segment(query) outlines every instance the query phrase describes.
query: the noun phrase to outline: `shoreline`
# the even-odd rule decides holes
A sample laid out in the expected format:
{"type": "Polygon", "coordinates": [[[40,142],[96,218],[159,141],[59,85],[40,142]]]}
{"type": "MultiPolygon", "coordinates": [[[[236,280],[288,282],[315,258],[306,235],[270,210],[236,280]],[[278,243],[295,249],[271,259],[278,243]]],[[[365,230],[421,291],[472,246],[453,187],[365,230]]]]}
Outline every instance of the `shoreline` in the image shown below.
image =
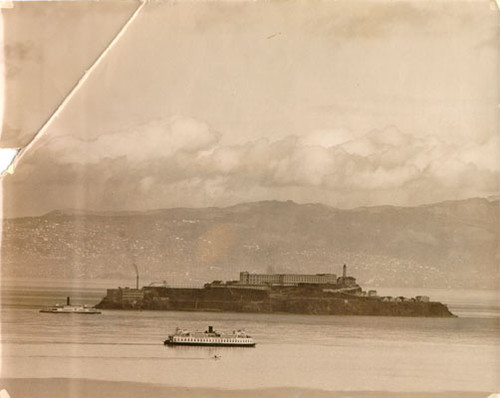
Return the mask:
{"type": "Polygon", "coordinates": [[[241,390],[237,389],[232,390],[197,387],[176,387],[168,385],[122,381],[110,381],[74,378],[0,378],[0,389],[6,389],[11,398],[26,398],[30,397],[45,398],[71,398],[84,397],[129,398],[141,396],[156,397],[205,398],[227,398],[231,397],[240,398],[249,398],[258,396],[260,398],[283,398],[287,397],[300,398],[389,398],[486,398],[493,392],[457,391],[416,392],[378,391],[330,391],[292,387],[261,388],[241,390]]]}

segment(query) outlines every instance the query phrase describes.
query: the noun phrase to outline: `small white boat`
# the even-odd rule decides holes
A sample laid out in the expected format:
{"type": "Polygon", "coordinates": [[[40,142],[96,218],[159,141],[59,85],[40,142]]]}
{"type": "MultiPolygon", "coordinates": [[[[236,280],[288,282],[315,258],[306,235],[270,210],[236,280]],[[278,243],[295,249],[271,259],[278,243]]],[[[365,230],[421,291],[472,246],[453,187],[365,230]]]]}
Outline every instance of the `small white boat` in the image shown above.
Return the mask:
{"type": "Polygon", "coordinates": [[[202,332],[198,331],[192,332],[183,329],[177,328],[174,334],[169,335],[167,339],[164,342],[165,345],[204,346],[217,346],[240,347],[254,347],[256,344],[251,336],[242,330],[234,331],[231,333],[220,333],[215,331],[212,326],[209,326],[207,331],[202,332]]]}
{"type": "Polygon", "coordinates": [[[70,297],[67,297],[67,301],[66,305],[57,304],[54,306],[44,308],[40,310],[41,313],[74,314],[101,314],[101,311],[92,306],[84,305],[71,305],[70,301],[70,297]]]}

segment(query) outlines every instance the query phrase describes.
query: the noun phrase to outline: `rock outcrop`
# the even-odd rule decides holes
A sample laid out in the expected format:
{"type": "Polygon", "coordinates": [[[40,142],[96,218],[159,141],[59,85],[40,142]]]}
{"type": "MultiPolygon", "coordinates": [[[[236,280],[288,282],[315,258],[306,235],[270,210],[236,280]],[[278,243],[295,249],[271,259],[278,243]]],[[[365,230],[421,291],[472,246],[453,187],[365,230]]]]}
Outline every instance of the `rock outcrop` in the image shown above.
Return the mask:
{"type": "Polygon", "coordinates": [[[358,315],[381,316],[434,317],[453,317],[447,306],[439,302],[427,302],[414,299],[397,298],[393,300],[379,297],[366,297],[351,293],[333,292],[326,292],[317,288],[313,289],[301,287],[283,288],[278,290],[270,289],[233,288],[225,286],[217,288],[206,287],[202,289],[190,288],[147,287],[142,289],[144,298],[131,301],[117,299],[115,295],[110,293],[98,304],[97,308],[106,309],[131,309],[177,311],[206,311],[260,313],[284,313],[326,315],[358,315]]]}

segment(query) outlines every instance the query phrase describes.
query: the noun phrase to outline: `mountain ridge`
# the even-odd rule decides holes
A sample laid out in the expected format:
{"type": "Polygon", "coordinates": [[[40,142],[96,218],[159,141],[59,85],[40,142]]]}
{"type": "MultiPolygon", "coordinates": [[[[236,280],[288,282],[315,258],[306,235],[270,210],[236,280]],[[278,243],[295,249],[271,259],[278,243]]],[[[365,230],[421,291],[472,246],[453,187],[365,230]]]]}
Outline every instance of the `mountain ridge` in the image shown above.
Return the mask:
{"type": "MultiPolygon", "coordinates": [[[[155,215],[168,212],[184,211],[189,212],[195,212],[207,210],[219,211],[226,210],[237,210],[245,207],[249,205],[256,206],[261,206],[267,204],[291,203],[298,206],[323,206],[332,209],[337,209],[337,208],[318,203],[309,203],[301,204],[291,201],[263,200],[264,201],[246,202],[228,206],[214,207],[183,207],[163,208],[147,210],[131,210],[109,211],[99,211],[80,209],[69,209],[53,210],[38,216],[31,216],[34,217],[39,217],[68,216],[88,215],[97,216],[117,216],[150,215],[155,215]]],[[[26,218],[24,217],[15,217],[18,218],[26,218]]]]}
{"type": "Polygon", "coordinates": [[[200,284],[216,279],[224,280],[237,279],[240,271],[294,273],[339,272],[342,264],[347,263],[351,274],[361,282],[370,281],[373,286],[395,286],[470,288],[496,288],[499,282],[498,251],[499,200],[473,198],[468,200],[442,202],[411,207],[381,206],[340,209],[321,204],[298,204],[294,202],[266,201],[242,203],[226,207],[160,209],[143,212],[111,212],[53,211],[38,217],[27,217],[4,220],[2,251],[2,270],[4,276],[96,279],[118,274],[135,276],[134,263],[138,265],[142,280],[165,280],[173,284],[200,284]]]}
{"type": "Polygon", "coordinates": [[[179,210],[193,211],[205,209],[210,209],[219,210],[236,208],[249,205],[255,205],[273,203],[291,204],[301,206],[315,206],[327,208],[333,210],[347,211],[373,209],[403,209],[423,207],[433,207],[438,205],[471,202],[481,202],[486,203],[500,202],[500,196],[490,196],[485,198],[481,197],[474,197],[458,200],[449,200],[438,202],[426,203],[413,206],[383,205],[365,206],[361,206],[350,208],[340,208],[322,203],[316,202],[298,203],[292,200],[281,201],[279,200],[265,200],[250,202],[244,202],[226,206],[192,207],[183,207],[161,208],[145,210],[120,210],[116,211],[110,210],[91,210],[75,208],[56,209],[37,216],[29,216],[11,217],[8,219],[13,219],[31,217],[42,217],[62,215],[85,215],[108,216],[135,215],[156,214],[161,212],[179,210]]]}

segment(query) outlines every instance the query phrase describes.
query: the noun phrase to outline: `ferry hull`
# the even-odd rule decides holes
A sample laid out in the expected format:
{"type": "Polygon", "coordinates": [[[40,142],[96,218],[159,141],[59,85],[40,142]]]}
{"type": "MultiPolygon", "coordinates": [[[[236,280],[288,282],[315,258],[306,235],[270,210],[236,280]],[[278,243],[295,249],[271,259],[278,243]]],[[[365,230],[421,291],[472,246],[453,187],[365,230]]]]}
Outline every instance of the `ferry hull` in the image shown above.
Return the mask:
{"type": "Polygon", "coordinates": [[[99,311],[66,311],[48,310],[40,310],[39,312],[43,313],[62,314],[81,314],[90,315],[101,314],[101,312],[99,311]]]}
{"type": "Polygon", "coordinates": [[[66,305],[57,304],[54,306],[46,307],[41,309],[40,312],[43,313],[66,314],[101,314],[101,311],[93,307],[86,305],[72,305],[70,301],[70,296],[67,297],[66,305]]]}
{"type": "Polygon", "coordinates": [[[164,341],[164,345],[175,346],[195,346],[218,347],[254,347],[255,343],[252,337],[248,335],[242,330],[234,330],[232,334],[226,334],[215,331],[211,325],[206,332],[191,332],[177,328],[175,334],[169,335],[167,339],[164,341]]]}
{"type": "Polygon", "coordinates": [[[173,346],[195,346],[218,347],[255,347],[256,343],[214,343],[192,342],[173,342],[168,340],[164,340],[164,345],[173,346]]]}

